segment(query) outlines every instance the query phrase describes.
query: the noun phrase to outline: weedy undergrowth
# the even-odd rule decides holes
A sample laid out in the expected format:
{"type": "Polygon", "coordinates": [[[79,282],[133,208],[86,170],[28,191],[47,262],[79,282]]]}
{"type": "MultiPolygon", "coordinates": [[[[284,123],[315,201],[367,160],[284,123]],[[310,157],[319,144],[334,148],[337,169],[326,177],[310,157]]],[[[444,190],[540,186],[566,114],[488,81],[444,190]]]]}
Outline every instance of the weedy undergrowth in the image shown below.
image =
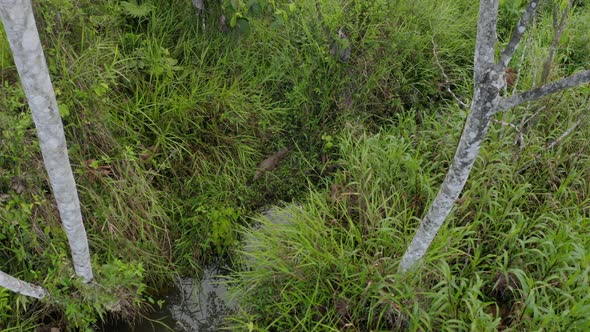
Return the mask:
{"type": "MultiPolygon", "coordinates": [[[[232,321],[237,329],[265,330],[474,329],[583,329],[588,326],[587,277],[588,165],[585,130],[577,130],[551,149],[545,148],[579,120],[587,106],[587,87],[510,114],[503,120],[514,124],[525,137],[525,147],[519,148],[520,135],[510,126],[495,126],[453,218],[438,237],[420,272],[404,279],[391,272],[448,165],[465,116],[447,88],[464,101],[469,97],[476,10],[471,1],[329,1],[269,2],[270,11],[257,11],[255,3],[212,3],[197,17],[189,1],[75,1],[51,0],[34,3],[39,28],[65,128],[97,275],[98,288],[89,288],[71,279],[67,248],[44,175],[34,129],[4,35],[0,39],[0,269],[46,287],[56,294],[53,302],[34,302],[0,290],[0,328],[30,330],[39,325],[85,328],[113,316],[136,317],[160,287],[179,275],[197,275],[205,263],[220,256],[230,258],[242,237],[253,236],[258,246],[249,254],[255,263],[234,278],[244,311],[232,321]],[[301,206],[287,208],[291,224],[262,227],[262,231],[250,232],[251,217],[259,208],[282,201],[301,202],[301,206]],[[252,182],[258,163],[284,146],[290,151],[279,167],[252,182]],[[351,50],[349,58],[336,57],[338,48],[351,50]]],[[[586,67],[589,54],[583,32],[588,8],[577,2],[552,69],[554,77],[586,67]]],[[[534,86],[551,40],[551,7],[541,11],[534,35],[528,37],[519,85],[534,86]]],[[[502,1],[501,26],[512,26],[518,5],[502,1]]]]}

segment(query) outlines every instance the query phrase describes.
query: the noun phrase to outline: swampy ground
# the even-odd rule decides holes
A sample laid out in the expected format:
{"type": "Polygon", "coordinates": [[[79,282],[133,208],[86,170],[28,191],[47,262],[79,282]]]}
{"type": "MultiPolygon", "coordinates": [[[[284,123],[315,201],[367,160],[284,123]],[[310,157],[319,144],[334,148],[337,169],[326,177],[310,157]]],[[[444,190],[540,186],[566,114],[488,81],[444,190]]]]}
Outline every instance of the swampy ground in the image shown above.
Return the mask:
{"type": "MultiPolygon", "coordinates": [[[[471,97],[477,2],[466,0],[404,0],[205,1],[205,10],[197,15],[189,0],[94,0],[34,0],[37,23],[64,123],[72,166],[76,177],[98,287],[86,285],[74,277],[67,244],[48,185],[32,120],[4,34],[0,36],[0,270],[48,289],[53,297],[40,302],[0,289],[0,329],[8,331],[89,330],[117,320],[136,321],[164,303],[160,294],[183,278],[199,278],[212,261],[225,260],[232,268],[225,279],[236,308],[221,324],[233,331],[519,330],[584,331],[590,329],[590,152],[588,122],[590,87],[586,85],[514,109],[494,122],[469,180],[452,213],[419,266],[408,275],[396,274],[398,263],[447,171],[467,114],[449,91],[468,104],[471,97]],[[289,151],[256,179],[257,164],[284,148],[289,151]],[[260,213],[273,205],[287,222],[274,223],[260,213]],[[578,128],[564,135],[576,122],[578,128]]],[[[516,92],[537,86],[554,37],[554,12],[559,14],[567,1],[546,0],[513,60],[516,92]]],[[[590,5],[575,0],[551,66],[550,81],[590,67],[590,5]]],[[[522,1],[500,1],[498,39],[505,44],[526,3],[522,1]]]]}

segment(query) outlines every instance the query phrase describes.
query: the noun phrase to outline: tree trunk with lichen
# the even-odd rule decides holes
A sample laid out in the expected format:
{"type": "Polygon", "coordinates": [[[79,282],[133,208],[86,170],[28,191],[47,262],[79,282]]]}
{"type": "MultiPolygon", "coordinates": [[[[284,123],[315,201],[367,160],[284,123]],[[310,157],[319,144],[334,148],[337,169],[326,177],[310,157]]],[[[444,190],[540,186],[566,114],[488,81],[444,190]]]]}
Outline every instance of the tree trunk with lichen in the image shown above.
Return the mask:
{"type": "Polygon", "coordinates": [[[38,135],[44,162],[57,204],[61,219],[69,241],[75,271],[86,282],[90,282],[93,278],[86,232],[83,224],[79,201],[75,183],[67,152],[65,136],[61,119],[35,22],[32,7],[30,0],[0,0],[0,14],[13,54],[15,63],[31,110],[38,135]]]}
{"type": "Polygon", "coordinates": [[[20,294],[40,299],[44,298],[47,294],[47,292],[44,288],[29,283],[13,277],[1,271],[0,272],[0,287],[3,287],[19,294],[20,294]]]}
{"type": "Polygon", "coordinates": [[[535,13],[540,0],[531,0],[517,25],[509,42],[497,62],[495,52],[497,40],[496,30],[498,10],[498,0],[488,1],[480,1],[474,61],[474,92],[469,114],[452,163],[443,183],[403,257],[400,263],[398,271],[404,273],[423,257],[438,231],[448,216],[455,202],[462,191],[475,162],[492,118],[495,114],[529,101],[535,100],[556,92],[590,81],[590,70],[586,70],[566,78],[523,93],[504,98],[500,96],[500,91],[506,85],[505,72],[516,49],[535,13]]]}

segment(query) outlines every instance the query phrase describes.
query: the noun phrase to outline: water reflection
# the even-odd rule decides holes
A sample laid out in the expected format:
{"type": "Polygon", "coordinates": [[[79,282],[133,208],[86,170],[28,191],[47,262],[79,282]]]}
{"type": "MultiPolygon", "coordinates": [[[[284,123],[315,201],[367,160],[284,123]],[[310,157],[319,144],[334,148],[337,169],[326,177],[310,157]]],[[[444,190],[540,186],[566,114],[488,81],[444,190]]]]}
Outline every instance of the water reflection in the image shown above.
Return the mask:
{"type": "Polygon", "coordinates": [[[195,331],[202,332],[218,331],[222,325],[224,318],[232,312],[233,303],[227,303],[226,296],[227,288],[222,277],[224,270],[218,267],[212,267],[204,271],[201,281],[191,278],[182,278],[178,280],[176,288],[162,298],[165,302],[164,306],[148,315],[148,319],[144,319],[138,324],[132,327],[127,326],[114,328],[107,328],[103,331],[109,331],[121,332],[125,331],[140,332],[168,332],[172,331],[185,332],[191,332],[195,331]]]}
{"type": "Polygon", "coordinates": [[[219,278],[220,272],[218,269],[209,269],[204,272],[201,284],[195,283],[194,279],[186,278],[180,280],[179,287],[176,299],[170,302],[170,311],[172,316],[177,322],[177,326],[181,327],[183,331],[194,331],[207,332],[217,330],[233,306],[231,303],[226,303],[225,296],[227,289],[223,279],[219,278]]]}
{"type": "MultiPolygon", "coordinates": [[[[165,301],[164,307],[150,314],[148,318],[133,327],[108,327],[102,330],[107,332],[189,332],[196,331],[203,332],[218,331],[222,326],[223,321],[232,311],[236,307],[234,303],[228,303],[226,296],[227,289],[222,276],[227,274],[221,263],[204,270],[201,281],[191,278],[182,278],[178,280],[176,287],[173,291],[161,298],[165,301]]],[[[295,209],[297,206],[288,206],[284,209],[272,207],[261,212],[270,221],[270,225],[275,224],[286,224],[291,222],[293,215],[290,209],[295,209]]],[[[244,252],[256,251],[258,244],[252,236],[244,238],[244,252]]],[[[254,229],[260,229],[261,225],[254,225],[254,229]]]]}

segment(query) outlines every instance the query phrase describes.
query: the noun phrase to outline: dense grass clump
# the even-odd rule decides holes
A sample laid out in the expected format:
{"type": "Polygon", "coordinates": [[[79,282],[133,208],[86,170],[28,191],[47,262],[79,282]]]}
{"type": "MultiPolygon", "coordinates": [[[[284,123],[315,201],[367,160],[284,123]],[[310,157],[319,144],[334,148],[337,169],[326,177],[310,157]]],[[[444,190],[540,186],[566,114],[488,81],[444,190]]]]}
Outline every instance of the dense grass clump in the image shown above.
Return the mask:
{"type": "MultiPolygon", "coordinates": [[[[513,163],[501,140],[490,140],[478,162],[467,189],[459,200],[448,225],[441,230],[418,270],[404,276],[396,274],[398,262],[428,201],[434,197],[436,184],[441,182],[447,160],[459,131],[450,124],[446,115],[426,116],[419,126],[411,115],[405,114],[377,134],[369,135],[358,129],[346,130],[338,140],[341,170],[322,190],[314,190],[300,206],[289,205],[279,213],[288,223],[278,223],[260,217],[261,228],[245,229],[244,267],[234,278],[236,297],[240,299],[244,314],[234,317],[236,326],[256,326],[255,330],[346,330],[359,331],[382,330],[483,330],[512,329],[584,330],[589,326],[588,313],[588,198],[584,194],[588,187],[582,175],[587,173],[586,160],[567,166],[567,174],[556,187],[548,188],[546,184],[557,180],[551,172],[519,171],[532,160],[549,169],[556,152],[542,156],[524,155],[519,163],[513,163]]],[[[585,149],[583,134],[566,146],[576,145],[585,149]]]]}

